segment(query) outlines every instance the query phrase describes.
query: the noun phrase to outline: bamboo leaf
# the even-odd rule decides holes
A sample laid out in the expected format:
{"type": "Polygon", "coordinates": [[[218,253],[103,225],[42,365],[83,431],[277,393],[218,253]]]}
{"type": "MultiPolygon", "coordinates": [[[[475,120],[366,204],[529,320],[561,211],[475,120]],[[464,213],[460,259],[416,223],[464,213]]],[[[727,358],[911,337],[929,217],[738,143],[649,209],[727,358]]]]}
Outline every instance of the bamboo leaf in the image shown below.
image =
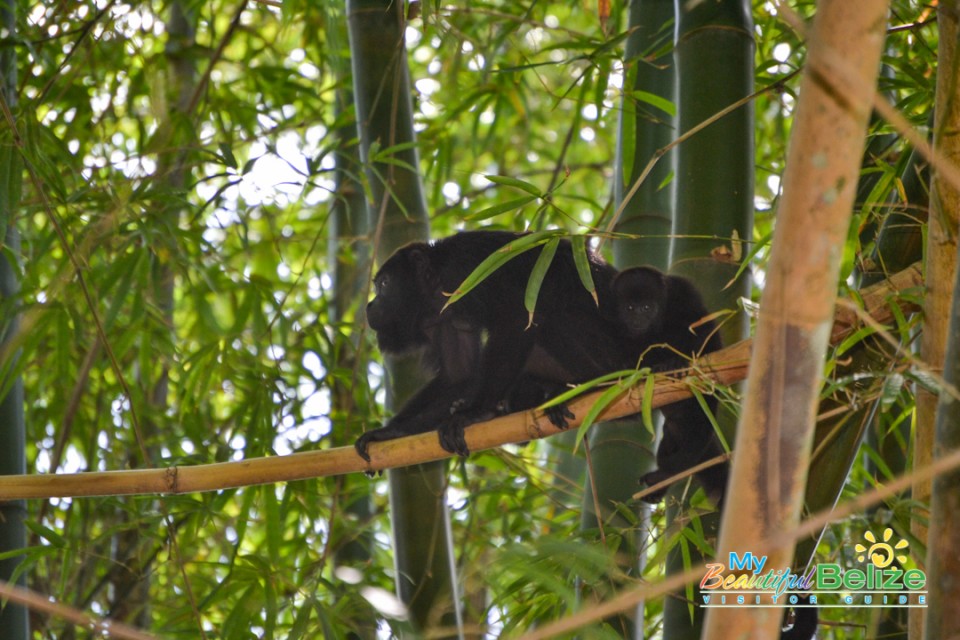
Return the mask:
{"type": "Polygon", "coordinates": [[[885,411],[895,404],[899,398],[905,383],[905,379],[902,374],[895,372],[885,378],[881,391],[880,398],[881,407],[885,411]]]}
{"type": "Polygon", "coordinates": [[[688,384],[694,397],[698,402],[704,414],[709,420],[724,450],[730,452],[731,448],[718,422],[707,404],[702,392],[693,384],[688,384]]]}
{"type": "MultiPolygon", "coordinates": [[[[52,547],[59,548],[64,548],[69,546],[69,540],[55,530],[36,522],[27,519],[24,523],[27,528],[37,536],[48,542],[52,547]]],[[[0,560],[5,560],[12,557],[17,557],[22,551],[22,549],[8,551],[0,555],[0,560]]]]}
{"type": "Polygon", "coordinates": [[[642,409],[641,414],[644,427],[651,433],[655,433],[656,429],[653,422],[652,411],[652,404],[655,385],[655,376],[648,375],[644,383],[642,409]]]}
{"type": "Polygon", "coordinates": [[[539,196],[524,196],[506,202],[497,204],[483,209],[465,217],[471,221],[475,221],[484,220],[506,212],[518,209],[528,204],[537,200],[539,196]]]}
{"type": "Polygon", "coordinates": [[[676,116],[676,105],[671,101],[649,92],[641,90],[635,90],[630,93],[637,100],[652,105],[672,117],[676,116]]]}
{"type": "Polygon", "coordinates": [[[549,408],[568,402],[578,396],[612,381],[628,378],[623,386],[629,386],[634,382],[639,379],[638,375],[645,375],[649,374],[649,369],[645,368],[638,371],[634,369],[612,372],[580,384],[546,402],[537,408],[543,410],[549,408]]]}
{"type": "Polygon", "coordinates": [[[271,563],[275,564],[279,562],[280,552],[283,536],[281,525],[283,519],[281,515],[276,493],[273,487],[269,486],[264,486],[261,491],[263,505],[266,523],[266,543],[267,550],[271,563]]]}
{"type": "Polygon", "coordinates": [[[657,186],[656,190],[659,191],[663,189],[669,185],[673,180],[675,176],[675,172],[671,169],[664,177],[661,181],[657,186]]]}
{"type": "Polygon", "coordinates": [[[869,336],[875,334],[877,330],[872,327],[863,326],[848,336],[836,347],[836,357],[840,357],[846,353],[869,336]]]}
{"type": "Polygon", "coordinates": [[[618,384],[607,389],[597,400],[584,417],[583,421],[578,429],[576,439],[577,448],[590,427],[594,423],[600,414],[605,409],[627,391],[626,387],[618,384]]]}
{"type": "Polygon", "coordinates": [[[535,264],[527,283],[525,294],[525,307],[528,312],[528,329],[532,326],[536,304],[542,284],[552,262],[560,241],[560,237],[552,237],[544,246],[535,264]]]}
{"type": "Polygon", "coordinates": [[[484,175],[486,179],[498,185],[508,186],[516,188],[526,192],[538,198],[543,195],[542,191],[536,186],[528,182],[513,177],[494,175],[484,175]]]}
{"type": "Polygon", "coordinates": [[[224,143],[220,143],[219,147],[224,164],[230,168],[236,169],[239,165],[230,144],[224,143]]]}
{"type": "Polygon", "coordinates": [[[551,230],[524,235],[509,243],[486,258],[476,268],[451,295],[441,312],[459,300],[481,283],[505,263],[528,250],[545,243],[555,236],[562,235],[561,231],[551,230]]]}
{"type": "MultiPolygon", "coordinates": [[[[586,432],[604,410],[624,393],[628,392],[635,385],[642,376],[649,376],[650,370],[645,368],[640,370],[631,370],[629,374],[604,392],[597,400],[584,417],[583,421],[577,431],[576,442],[578,447],[586,432]]],[[[609,375],[601,378],[609,378],[609,375]]]]}
{"type": "Polygon", "coordinates": [[[595,303],[599,306],[599,302],[592,276],[590,268],[590,263],[586,245],[586,237],[581,235],[571,236],[571,241],[574,260],[578,274],[583,285],[593,298],[595,303]]]}
{"type": "Polygon", "coordinates": [[[733,286],[749,268],[760,251],[768,247],[772,239],[772,231],[764,236],[758,241],[753,244],[751,249],[747,254],[747,259],[741,262],[733,278],[726,284],[725,289],[733,286]]]}

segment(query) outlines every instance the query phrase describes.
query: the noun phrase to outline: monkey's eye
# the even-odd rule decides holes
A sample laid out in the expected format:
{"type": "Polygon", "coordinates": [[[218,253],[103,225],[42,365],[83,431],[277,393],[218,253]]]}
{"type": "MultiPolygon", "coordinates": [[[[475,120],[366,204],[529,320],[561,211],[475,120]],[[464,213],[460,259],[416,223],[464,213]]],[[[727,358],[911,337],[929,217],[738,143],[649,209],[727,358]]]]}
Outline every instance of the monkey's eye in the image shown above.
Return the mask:
{"type": "Polygon", "coordinates": [[[646,303],[642,305],[641,310],[646,313],[648,313],[652,311],[654,306],[650,303],[646,303]]]}

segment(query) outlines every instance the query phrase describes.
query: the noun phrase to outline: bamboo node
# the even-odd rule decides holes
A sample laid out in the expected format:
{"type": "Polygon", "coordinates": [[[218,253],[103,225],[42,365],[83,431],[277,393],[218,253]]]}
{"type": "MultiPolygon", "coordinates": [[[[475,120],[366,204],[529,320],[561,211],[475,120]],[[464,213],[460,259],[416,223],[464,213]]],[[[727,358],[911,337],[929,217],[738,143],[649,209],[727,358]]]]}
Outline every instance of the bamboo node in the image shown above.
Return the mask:
{"type": "Polygon", "coordinates": [[[179,493],[179,489],[178,485],[179,481],[179,467],[175,466],[166,469],[164,475],[164,481],[168,492],[175,494],[179,493]]]}

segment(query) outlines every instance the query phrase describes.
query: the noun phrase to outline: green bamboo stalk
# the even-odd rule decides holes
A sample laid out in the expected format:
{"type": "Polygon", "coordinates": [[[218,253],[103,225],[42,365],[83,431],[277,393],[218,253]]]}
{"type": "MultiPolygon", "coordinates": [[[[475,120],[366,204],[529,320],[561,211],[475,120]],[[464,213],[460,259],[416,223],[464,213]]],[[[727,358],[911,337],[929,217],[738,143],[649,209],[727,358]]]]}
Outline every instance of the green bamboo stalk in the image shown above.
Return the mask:
{"type": "MultiPolygon", "coordinates": [[[[626,42],[624,92],[620,117],[614,183],[614,209],[618,209],[645,166],[658,150],[668,144],[675,135],[673,113],[662,108],[665,103],[674,104],[675,80],[672,61],[672,48],[674,13],[673,0],[631,0],[629,11],[630,35],[626,42]]],[[[641,484],[642,477],[655,467],[655,441],[640,420],[623,420],[601,424],[591,430],[588,440],[593,472],[587,476],[583,500],[581,529],[593,530],[602,525],[606,529],[621,531],[620,567],[626,575],[637,576],[644,568],[644,537],[649,529],[649,509],[632,501],[632,495],[641,484]]],[[[626,204],[615,229],[620,236],[612,244],[613,261],[618,268],[648,264],[663,269],[667,267],[673,208],[673,182],[666,184],[672,172],[672,154],[659,162],[626,204]]],[[[643,637],[643,604],[631,615],[620,614],[605,621],[624,637],[643,637]]]]}
{"type": "MultiPolygon", "coordinates": [[[[361,156],[365,166],[372,203],[372,226],[376,254],[380,264],[397,248],[410,241],[427,239],[429,232],[428,217],[419,174],[416,148],[413,127],[409,74],[404,43],[405,3],[388,0],[351,0],[348,4],[348,22],[361,156]]],[[[414,626],[421,631],[440,626],[462,628],[446,498],[446,463],[440,462],[389,471],[388,476],[398,597],[408,606],[414,626]]],[[[388,358],[388,406],[394,406],[414,392],[425,380],[416,358],[388,358]]]]}
{"type": "Polygon", "coordinates": [[[419,176],[413,124],[409,74],[403,37],[405,3],[388,0],[352,0],[348,5],[348,21],[358,125],[361,143],[361,157],[367,170],[372,210],[372,222],[377,260],[381,263],[398,247],[409,242],[429,238],[429,218],[419,176]],[[386,157],[371,157],[374,150],[386,157]]]}
{"type": "MultiPolygon", "coordinates": [[[[745,253],[742,243],[751,240],[753,223],[754,147],[754,116],[752,102],[713,123],[678,147],[676,163],[676,212],[673,223],[670,270],[695,282],[710,310],[737,310],[739,297],[749,297],[751,284],[748,270],[736,275],[745,253]]],[[[688,3],[677,0],[676,59],[678,81],[678,129],[681,134],[753,92],[754,50],[752,10],[750,0],[724,0],[708,3],[688,3]]],[[[699,639],[704,610],[687,604],[686,598],[697,596],[694,589],[664,603],[664,635],[673,639],[699,639]]],[[[674,573],[701,562],[702,554],[693,548],[685,550],[677,546],[668,555],[667,572],[674,573]]],[[[720,326],[724,344],[732,344],[748,335],[747,317],[739,312],[720,326]]],[[[701,518],[701,526],[708,537],[716,536],[720,517],[712,513],[701,518]]],[[[736,419],[731,413],[721,411],[718,420],[731,442],[736,419]]],[[[672,507],[667,514],[672,519],[681,514],[672,507]]]]}
{"type": "MultiPolygon", "coordinates": [[[[750,295],[750,280],[745,270],[732,286],[726,287],[736,276],[743,251],[742,242],[750,242],[753,227],[754,143],[754,116],[752,102],[711,124],[677,149],[677,195],[670,263],[672,272],[689,277],[697,283],[710,309],[736,309],[738,298],[750,295]]],[[[690,3],[678,1],[676,61],[679,84],[678,106],[679,132],[684,132],[753,92],[754,45],[751,3],[747,0],[722,0],[718,2],[690,3]]],[[[729,345],[745,336],[745,315],[740,314],[741,322],[726,322],[722,330],[724,342],[729,345]]]]}
{"type": "MultiPolygon", "coordinates": [[[[614,209],[618,209],[646,165],[660,149],[668,145],[676,136],[675,112],[664,110],[661,103],[676,104],[676,76],[673,61],[674,0],[631,0],[629,18],[631,34],[626,43],[624,93],[620,115],[614,186],[614,209]]],[[[620,268],[644,264],[664,269],[668,268],[669,241],[674,215],[675,181],[669,180],[674,170],[674,154],[670,153],[659,161],[625,207],[615,229],[617,233],[631,235],[629,242],[622,238],[614,242],[612,248],[614,264],[620,268]]]]}
{"type": "MultiPolygon", "coordinates": [[[[6,313],[0,324],[0,388],[9,389],[0,400],[0,439],[5,445],[0,448],[0,475],[18,475],[26,472],[23,380],[19,376],[8,386],[9,376],[16,375],[18,354],[8,352],[8,341],[16,334],[18,326],[16,300],[19,295],[19,274],[20,238],[15,222],[22,185],[22,168],[19,153],[15,147],[11,127],[2,126],[0,136],[0,229],[4,234],[3,249],[0,253],[0,302],[6,313]]],[[[17,115],[17,76],[15,40],[13,36],[16,32],[16,3],[12,0],[4,0],[0,5],[0,30],[6,31],[7,37],[0,45],[0,100],[3,104],[3,112],[17,115]]],[[[22,500],[0,503],[0,552],[8,552],[26,547],[25,521],[27,504],[22,500]]],[[[4,602],[0,611],[0,637],[16,640],[25,640],[29,637],[28,611],[22,606],[4,602]]],[[[0,560],[0,580],[25,585],[24,575],[17,575],[17,567],[24,557],[14,556],[0,560]]]]}

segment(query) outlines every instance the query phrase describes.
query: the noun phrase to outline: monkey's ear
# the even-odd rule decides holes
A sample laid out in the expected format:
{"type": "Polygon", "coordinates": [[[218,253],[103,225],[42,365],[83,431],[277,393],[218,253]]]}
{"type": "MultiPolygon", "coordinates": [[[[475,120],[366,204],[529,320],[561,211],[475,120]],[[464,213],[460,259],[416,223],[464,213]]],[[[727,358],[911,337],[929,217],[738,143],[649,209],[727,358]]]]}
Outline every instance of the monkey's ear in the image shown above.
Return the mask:
{"type": "Polygon", "coordinates": [[[431,247],[424,243],[417,243],[409,246],[409,252],[408,256],[416,277],[416,282],[426,289],[431,289],[439,284],[437,272],[433,263],[433,256],[431,256],[431,247]]]}
{"type": "Polygon", "coordinates": [[[610,282],[610,287],[615,290],[619,287],[623,286],[631,280],[632,274],[636,268],[627,268],[616,273],[610,282]]]}

